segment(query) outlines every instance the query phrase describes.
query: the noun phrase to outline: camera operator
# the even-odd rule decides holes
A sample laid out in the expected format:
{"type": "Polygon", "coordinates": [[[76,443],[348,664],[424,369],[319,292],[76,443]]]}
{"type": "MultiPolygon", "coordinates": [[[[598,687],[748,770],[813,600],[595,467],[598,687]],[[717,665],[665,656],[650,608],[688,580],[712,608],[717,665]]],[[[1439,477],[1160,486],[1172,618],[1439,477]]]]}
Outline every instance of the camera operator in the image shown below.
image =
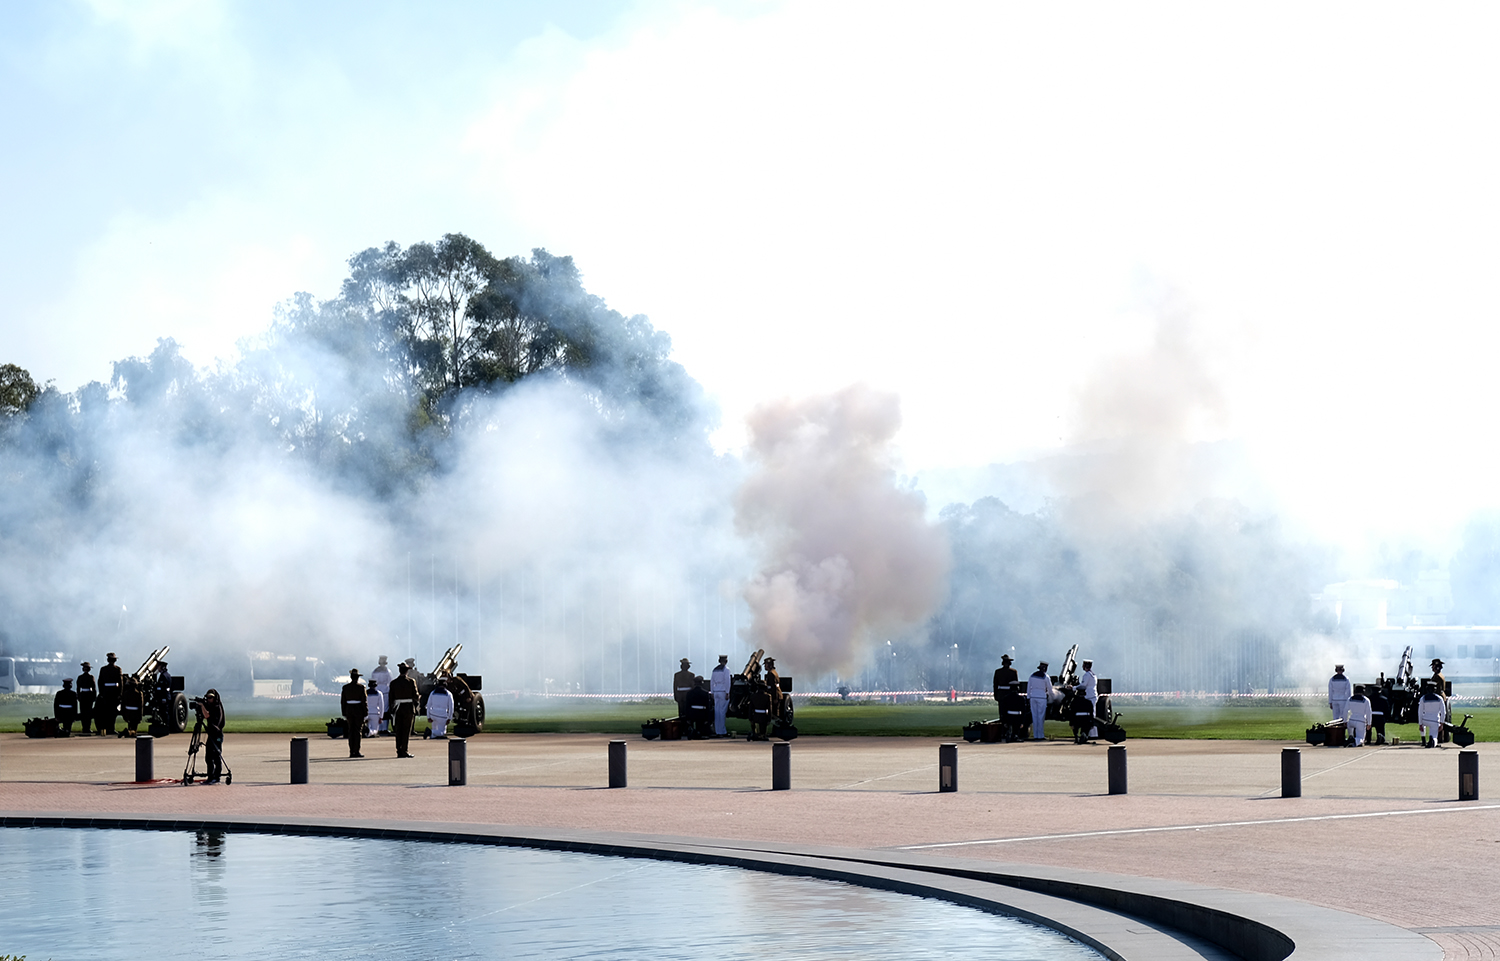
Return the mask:
{"type": "Polygon", "coordinates": [[[206,728],[205,735],[207,776],[204,783],[212,784],[220,783],[223,768],[222,751],[226,715],[219,693],[216,689],[209,689],[202,699],[195,698],[191,701],[191,705],[206,728]]]}

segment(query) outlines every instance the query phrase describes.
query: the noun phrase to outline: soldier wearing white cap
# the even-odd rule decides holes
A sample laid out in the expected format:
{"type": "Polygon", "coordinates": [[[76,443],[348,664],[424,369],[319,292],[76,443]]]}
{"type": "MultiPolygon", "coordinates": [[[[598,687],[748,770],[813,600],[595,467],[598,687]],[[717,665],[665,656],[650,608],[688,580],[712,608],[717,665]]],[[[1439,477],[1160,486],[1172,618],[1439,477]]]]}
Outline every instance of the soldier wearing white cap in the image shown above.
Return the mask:
{"type": "MultiPolygon", "coordinates": [[[[389,688],[392,677],[392,673],[388,666],[388,656],[380,654],[378,666],[371,673],[371,680],[375,683],[383,704],[389,702],[389,688]]],[[[379,722],[378,733],[387,733],[389,723],[384,716],[384,707],[379,722]]],[[[372,729],[372,736],[377,732],[372,729]]]]}
{"type": "Polygon", "coordinates": [[[454,698],[449,690],[447,677],[440,677],[429,695],[426,708],[430,726],[429,738],[446,738],[446,727],[454,712],[454,698]]]}
{"type": "Polygon", "coordinates": [[[718,664],[711,673],[711,691],[714,703],[714,732],[716,737],[727,737],[726,717],[728,701],[731,688],[732,677],[728,662],[728,655],[720,654],[718,664]]]}
{"type": "Polygon", "coordinates": [[[377,681],[372,678],[368,683],[366,694],[367,713],[366,718],[366,736],[372,737],[376,736],[382,727],[386,701],[385,695],[380,691],[377,681]]]}
{"type": "MultiPolygon", "coordinates": [[[[1083,696],[1091,704],[1091,716],[1098,717],[1098,699],[1097,676],[1092,672],[1092,660],[1085,660],[1081,662],[1083,669],[1080,676],[1080,682],[1083,696]]],[[[1097,727],[1091,727],[1088,736],[1093,739],[1098,737],[1097,727]]]]}
{"type": "Polygon", "coordinates": [[[1047,662],[1040,662],[1037,670],[1027,680],[1027,694],[1032,716],[1033,740],[1045,740],[1044,725],[1047,706],[1055,690],[1047,673],[1048,666],[1047,662]]]}
{"type": "Polygon", "coordinates": [[[1338,663],[1335,667],[1335,672],[1328,684],[1328,701],[1333,720],[1344,720],[1346,716],[1347,704],[1353,692],[1351,683],[1344,674],[1344,665],[1338,663]]]}
{"type": "Polygon", "coordinates": [[[1366,689],[1363,684],[1355,687],[1354,693],[1346,706],[1346,718],[1348,726],[1354,737],[1353,746],[1364,746],[1368,729],[1373,720],[1372,704],[1365,694],[1366,689]]]}

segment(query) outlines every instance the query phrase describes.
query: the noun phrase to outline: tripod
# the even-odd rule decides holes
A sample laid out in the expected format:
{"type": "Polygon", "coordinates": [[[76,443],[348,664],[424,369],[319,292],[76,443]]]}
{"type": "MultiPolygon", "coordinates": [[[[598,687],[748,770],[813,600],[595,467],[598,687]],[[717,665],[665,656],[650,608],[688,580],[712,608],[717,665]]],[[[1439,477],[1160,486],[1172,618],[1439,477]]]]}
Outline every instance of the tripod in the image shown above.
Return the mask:
{"type": "MultiPolygon", "coordinates": [[[[185,766],[182,781],[185,786],[193,784],[195,780],[202,779],[206,781],[210,775],[208,771],[199,772],[197,768],[198,755],[203,743],[204,722],[200,713],[192,729],[188,752],[187,762],[185,766]]],[[[222,750],[220,756],[220,761],[223,771],[223,781],[227,785],[232,783],[232,773],[228,765],[223,761],[222,750]]]]}

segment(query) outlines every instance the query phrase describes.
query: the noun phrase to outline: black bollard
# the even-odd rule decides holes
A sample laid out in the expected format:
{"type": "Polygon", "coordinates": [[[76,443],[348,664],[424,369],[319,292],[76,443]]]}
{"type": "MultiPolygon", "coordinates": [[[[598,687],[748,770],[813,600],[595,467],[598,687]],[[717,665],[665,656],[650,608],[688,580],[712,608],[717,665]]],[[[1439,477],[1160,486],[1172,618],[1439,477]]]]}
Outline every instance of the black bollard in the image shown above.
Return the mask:
{"type": "Polygon", "coordinates": [[[1108,750],[1107,760],[1108,768],[1108,794],[1113,795],[1122,795],[1127,794],[1127,771],[1126,748],[1122,746],[1111,746],[1108,750]]]}
{"type": "Polygon", "coordinates": [[[940,745],[939,758],[940,777],[939,782],[939,793],[957,792],[958,758],[957,743],[940,745]]]}
{"type": "Polygon", "coordinates": [[[1459,756],[1459,792],[1458,801],[1471,801],[1479,799],[1479,757],[1477,751],[1469,750],[1462,750],[1459,756]]]}
{"type": "Polygon", "coordinates": [[[154,740],[149,734],[135,738],[135,782],[148,782],[154,780],[153,748],[154,740]]]}
{"type": "Polygon", "coordinates": [[[783,742],[772,744],[772,790],[789,790],[791,785],[790,758],[790,743],[783,742]]]}
{"type": "Polygon", "coordinates": [[[1294,798],[1302,796],[1301,781],[1300,748],[1284,748],[1281,753],[1281,797],[1286,798],[1294,798]]]}
{"type": "Polygon", "coordinates": [[[466,739],[452,739],[448,741],[449,786],[465,786],[467,782],[467,772],[466,739]]]}
{"type": "Polygon", "coordinates": [[[290,742],[290,784],[309,784],[309,742],[307,737],[293,737],[290,742]]]}
{"type": "Polygon", "coordinates": [[[623,788],[627,786],[626,743],[623,739],[609,742],[608,750],[609,788],[623,788]]]}

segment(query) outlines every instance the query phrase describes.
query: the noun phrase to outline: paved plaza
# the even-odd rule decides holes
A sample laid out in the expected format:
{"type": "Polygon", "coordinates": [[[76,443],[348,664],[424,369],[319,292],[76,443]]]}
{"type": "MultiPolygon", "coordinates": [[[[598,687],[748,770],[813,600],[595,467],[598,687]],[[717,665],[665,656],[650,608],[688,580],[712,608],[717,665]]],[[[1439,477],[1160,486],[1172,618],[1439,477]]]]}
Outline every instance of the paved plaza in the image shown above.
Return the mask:
{"type": "MultiPolygon", "coordinates": [[[[396,759],[393,739],[366,740],[366,759],[348,759],[345,742],[310,736],[310,785],[289,785],[289,735],[231,734],[225,744],[233,785],[134,784],[135,743],[113,738],[34,739],[0,734],[0,808],[3,812],[367,818],[578,829],[680,838],[917,851],[959,858],[1093,870],[1286,896],[1383,920],[1427,935],[1451,958],[1500,957],[1500,800],[1485,800],[1484,779],[1500,777],[1500,746],[1480,743],[1481,801],[1458,803],[1458,749],[1410,746],[1352,749],[1302,747],[1303,797],[1280,798],[1280,755],[1285,743],[1217,741],[1129,741],[1129,794],[1107,795],[1106,746],[1062,742],[959,745],[958,793],[937,793],[938,740],[926,738],[803,738],[791,743],[792,791],[772,792],[770,744],[739,740],[662,742],[628,738],[629,788],[608,790],[606,735],[482,735],[468,741],[468,786],[449,788],[446,743],[414,740],[415,759],[396,759]]],[[[181,775],[188,739],[176,735],[155,743],[155,774],[163,779],[181,775]]]]}

